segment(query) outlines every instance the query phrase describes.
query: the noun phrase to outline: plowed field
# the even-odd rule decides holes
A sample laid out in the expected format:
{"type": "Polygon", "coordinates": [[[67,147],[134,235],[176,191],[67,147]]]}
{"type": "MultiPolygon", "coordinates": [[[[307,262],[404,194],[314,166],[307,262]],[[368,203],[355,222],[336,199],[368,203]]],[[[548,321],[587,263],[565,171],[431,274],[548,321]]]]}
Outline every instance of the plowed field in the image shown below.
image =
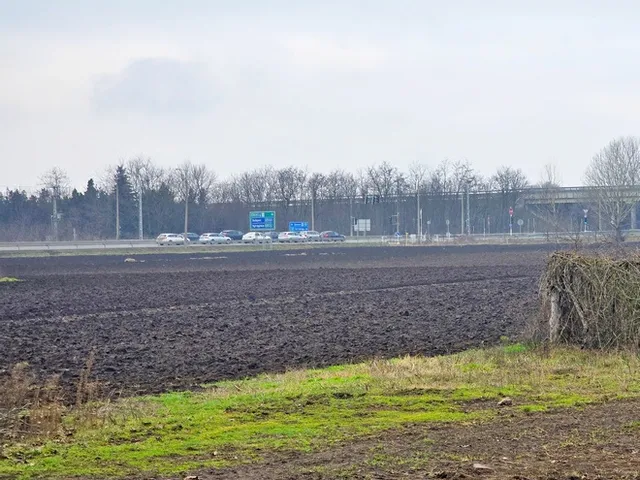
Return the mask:
{"type": "Polygon", "coordinates": [[[527,318],[536,311],[537,283],[547,252],[531,247],[477,247],[443,249],[414,247],[366,248],[336,247],[191,255],[171,254],[136,256],[137,262],[125,262],[123,256],[92,256],[0,259],[0,276],[14,276],[24,281],[0,284],[0,371],[25,360],[42,378],[61,373],[62,382],[71,389],[92,349],[95,353],[94,376],[109,392],[129,394],[191,388],[202,383],[300,367],[319,366],[407,354],[435,355],[498,342],[501,336],[513,338],[520,334],[527,318]]]}

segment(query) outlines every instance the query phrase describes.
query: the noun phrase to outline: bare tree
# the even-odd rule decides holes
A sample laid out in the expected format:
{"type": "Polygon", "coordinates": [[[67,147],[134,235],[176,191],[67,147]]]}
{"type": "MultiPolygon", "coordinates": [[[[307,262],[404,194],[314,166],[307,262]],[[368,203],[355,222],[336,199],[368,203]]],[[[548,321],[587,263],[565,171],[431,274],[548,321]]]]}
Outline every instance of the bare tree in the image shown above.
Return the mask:
{"type": "Polygon", "coordinates": [[[63,192],[69,188],[69,178],[66,172],[62,168],[54,167],[42,175],[40,180],[43,187],[49,189],[53,195],[61,196],[63,192]]]}
{"type": "Polygon", "coordinates": [[[418,162],[413,162],[409,167],[409,173],[407,179],[412,188],[415,188],[416,192],[420,192],[425,186],[426,177],[427,179],[428,168],[425,164],[418,162]]]}
{"type": "Polygon", "coordinates": [[[561,181],[555,164],[547,164],[544,167],[538,186],[540,192],[538,202],[530,211],[536,218],[542,222],[548,239],[552,231],[556,236],[560,230],[560,211],[559,198],[561,185],[561,181]]]}
{"type": "Polygon", "coordinates": [[[358,183],[356,177],[352,174],[347,172],[342,174],[341,181],[341,197],[347,198],[351,200],[355,199],[358,193],[358,183]]]}
{"type": "Polygon", "coordinates": [[[348,196],[343,194],[343,185],[345,173],[340,170],[335,170],[326,175],[325,182],[326,188],[326,192],[328,199],[334,201],[342,197],[346,197],[348,196]]]}
{"type": "Polygon", "coordinates": [[[640,196],[640,139],[636,137],[620,137],[612,141],[594,156],[585,174],[585,183],[594,189],[594,201],[598,206],[599,214],[609,220],[617,242],[624,240],[622,232],[624,222],[631,216],[631,227],[635,228],[635,213],[640,196]]]}
{"type": "Polygon", "coordinates": [[[359,193],[363,198],[369,194],[370,184],[368,176],[367,171],[360,169],[358,169],[355,179],[356,179],[357,187],[359,193]]]}
{"type": "Polygon", "coordinates": [[[377,166],[369,166],[366,171],[368,181],[375,193],[384,199],[393,194],[398,188],[398,172],[396,167],[385,161],[377,166]]]}
{"type": "Polygon", "coordinates": [[[311,229],[315,231],[315,224],[318,212],[323,200],[326,200],[327,196],[327,177],[321,173],[312,173],[307,180],[307,189],[311,203],[311,229]]]}
{"type": "Polygon", "coordinates": [[[509,208],[516,208],[522,198],[523,191],[529,184],[528,180],[522,170],[503,166],[494,174],[493,179],[501,193],[501,217],[505,218],[509,208]]]}
{"type": "Polygon", "coordinates": [[[173,187],[177,198],[185,203],[184,230],[185,238],[188,231],[189,221],[189,203],[192,202],[204,205],[211,194],[213,185],[215,181],[215,175],[204,165],[195,165],[188,160],[172,171],[173,187]]]}
{"type": "Polygon", "coordinates": [[[201,164],[199,165],[193,165],[191,169],[190,188],[192,192],[192,196],[197,204],[204,206],[209,202],[216,179],[215,173],[208,169],[207,165],[201,164]]]}
{"type": "Polygon", "coordinates": [[[277,170],[275,174],[277,185],[278,199],[281,203],[285,213],[285,217],[287,217],[290,208],[292,207],[293,203],[303,191],[306,178],[306,173],[302,170],[296,167],[287,167],[277,170]]]}
{"type": "Polygon", "coordinates": [[[69,179],[67,173],[63,170],[57,167],[54,167],[43,174],[41,178],[42,185],[51,193],[52,203],[52,221],[53,239],[58,241],[58,224],[60,219],[60,215],[58,211],[58,202],[63,192],[69,188],[69,179]]]}
{"type": "Polygon", "coordinates": [[[150,158],[140,155],[130,159],[126,162],[125,167],[134,188],[137,192],[147,192],[151,190],[158,189],[166,179],[166,175],[164,169],[154,164],[150,158]]]}
{"type": "Polygon", "coordinates": [[[266,167],[257,169],[241,174],[232,180],[236,182],[238,190],[243,202],[248,205],[255,206],[263,202],[273,202],[276,195],[276,191],[273,170],[271,167],[266,167]]]}
{"type": "Polygon", "coordinates": [[[130,159],[126,163],[125,167],[134,190],[136,192],[138,200],[138,229],[139,239],[142,240],[144,235],[143,212],[144,195],[148,192],[161,181],[163,174],[162,169],[157,168],[152,162],[150,158],[140,155],[130,159]]]}

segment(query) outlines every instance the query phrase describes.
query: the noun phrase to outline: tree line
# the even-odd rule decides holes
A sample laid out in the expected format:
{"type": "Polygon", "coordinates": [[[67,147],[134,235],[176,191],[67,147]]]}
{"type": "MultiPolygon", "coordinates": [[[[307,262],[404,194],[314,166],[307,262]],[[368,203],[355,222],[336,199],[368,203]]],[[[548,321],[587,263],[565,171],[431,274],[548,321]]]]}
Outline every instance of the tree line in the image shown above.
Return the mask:
{"type": "MultiPolygon", "coordinates": [[[[67,173],[54,167],[40,177],[41,188],[36,193],[10,188],[0,195],[0,241],[50,240],[92,240],[112,238],[135,239],[143,230],[145,238],[152,238],[161,232],[247,230],[249,212],[255,210],[275,210],[277,230],[287,230],[289,221],[308,221],[316,230],[331,229],[351,234],[355,219],[370,219],[371,231],[354,234],[391,234],[395,231],[426,234],[499,233],[508,231],[516,220],[522,220],[525,230],[549,231],[564,228],[581,228],[582,205],[566,205],[555,200],[560,190],[560,182],[553,166],[545,166],[543,175],[534,183],[520,169],[504,166],[488,177],[481,175],[469,161],[444,160],[432,167],[416,162],[405,172],[388,162],[370,166],[354,173],[339,169],[326,173],[312,172],[296,166],[277,168],[266,166],[221,179],[206,165],[187,162],[170,169],[159,167],[149,157],[137,156],[110,168],[102,180],[89,179],[84,190],[70,189],[67,173]],[[532,207],[523,203],[524,193],[532,187],[550,198],[532,207]]],[[[640,143],[636,137],[622,137],[614,140],[593,158],[584,178],[601,197],[588,202],[598,204],[599,214],[604,213],[615,231],[622,230],[637,202],[634,186],[640,185],[640,143]]]]}

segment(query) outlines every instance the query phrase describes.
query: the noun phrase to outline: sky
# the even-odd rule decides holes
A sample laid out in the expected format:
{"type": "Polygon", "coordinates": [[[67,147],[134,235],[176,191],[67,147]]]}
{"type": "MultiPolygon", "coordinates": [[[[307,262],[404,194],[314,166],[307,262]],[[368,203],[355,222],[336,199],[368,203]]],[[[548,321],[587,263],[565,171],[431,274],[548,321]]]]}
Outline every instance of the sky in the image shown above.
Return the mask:
{"type": "Polygon", "coordinates": [[[89,177],[103,177],[105,167],[138,155],[147,156],[168,168],[187,160],[208,165],[220,178],[265,165],[280,167],[294,165],[323,173],[338,168],[353,171],[388,160],[402,170],[417,161],[433,168],[444,159],[467,160],[483,175],[492,175],[501,164],[523,169],[532,183],[539,181],[545,164],[555,164],[564,185],[580,185],[589,160],[614,137],[640,134],[640,4],[634,1],[546,0],[531,1],[329,0],[322,1],[282,0],[109,0],[0,0],[0,188],[37,188],[44,172],[55,166],[68,172],[72,185],[82,189],[89,177]]]}

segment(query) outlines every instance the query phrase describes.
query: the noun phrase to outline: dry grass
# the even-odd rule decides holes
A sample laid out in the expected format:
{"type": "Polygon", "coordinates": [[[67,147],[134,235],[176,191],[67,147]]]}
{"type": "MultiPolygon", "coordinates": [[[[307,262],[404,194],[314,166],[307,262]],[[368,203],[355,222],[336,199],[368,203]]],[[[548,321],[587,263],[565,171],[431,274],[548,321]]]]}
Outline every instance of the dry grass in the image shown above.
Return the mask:
{"type": "Polygon", "coordinates": [[[335,367],[319,370],[295,370],[284,374],[264,375],[252,380],[235,382],[222,382],[208,388],[201,394],[215,401],[240,395],[255,396],[267,393],[288,395],[299,391],[302,384],[311,390],[341,388],[341,384],[355,391],[372,393],[375,389],[390,392],[419,391],[430,392],[466,391],[473,395],[484,392],[489,399],[504,394],[525,395],[531,392],[543,392],[550,395],[567,396],[566,385],[571,382],[571,395],[583,395],[594,400],[640,394],[640,356],[634,351],[610,352],[569,347],[563,348],[552,348],[547,345],[531,346],[520,344],[508,344],[506,340],[502,347],[470,350],[453,355],[434,357],[409,356],[393,359],[375,359],[365,363],[335,367]]]}
{"type": "Polygon", "coordinates": [[[597,392],[609,397],[616,396],[638,395],[640,391],[640,356],[632,351],[611,354],[599,351],[574,348],[550,349],[543,346],[530,349],[522,345],[508,345],[503,348],[471,350],[456,355],[429,358],[409,356],[393,360],[377,360],[369,364],[370,374],[389,389],[450,390],[464,386],[468,388],[490,391],[502,391],[506,394],[517,389],[520,394],[531,392],[564,395],[567,382],[571,382],[572,394],[590,396],[597,392]]]}
{"type": "Polygon", "coordinates": [[[63,437],[68,433],[64,427],[64,418],[72,414],[83,419],[84,423],[102,424],[110,418],[109,402],[95,403],[98,399],[99,386],[97,382],[91,381],[93,366],[95,362],[95,351],[91,351],[84,365],[76,389],[75,406],[70,406],[60,385],[58,374],[39,382],[26,362],[15,364],[6,377],[0,379],[0,447],[0,455],[5,442],[38,441],[63,437]]]}
{"type": "Polygon", "coordinates": [[[24,362],[14,366],[9,373],[8,377],[0,381],[0,390],[3,394],[0,398],[0,440],[5,439],[17,440],[25,437],[48,438],[58,435],[62,432],[62,418],[66,409],[62,401],[62,391],[59,384],[59,377],[55,376],[50,378],[43,384],[38,384],[28,365],[24,362]]]}

